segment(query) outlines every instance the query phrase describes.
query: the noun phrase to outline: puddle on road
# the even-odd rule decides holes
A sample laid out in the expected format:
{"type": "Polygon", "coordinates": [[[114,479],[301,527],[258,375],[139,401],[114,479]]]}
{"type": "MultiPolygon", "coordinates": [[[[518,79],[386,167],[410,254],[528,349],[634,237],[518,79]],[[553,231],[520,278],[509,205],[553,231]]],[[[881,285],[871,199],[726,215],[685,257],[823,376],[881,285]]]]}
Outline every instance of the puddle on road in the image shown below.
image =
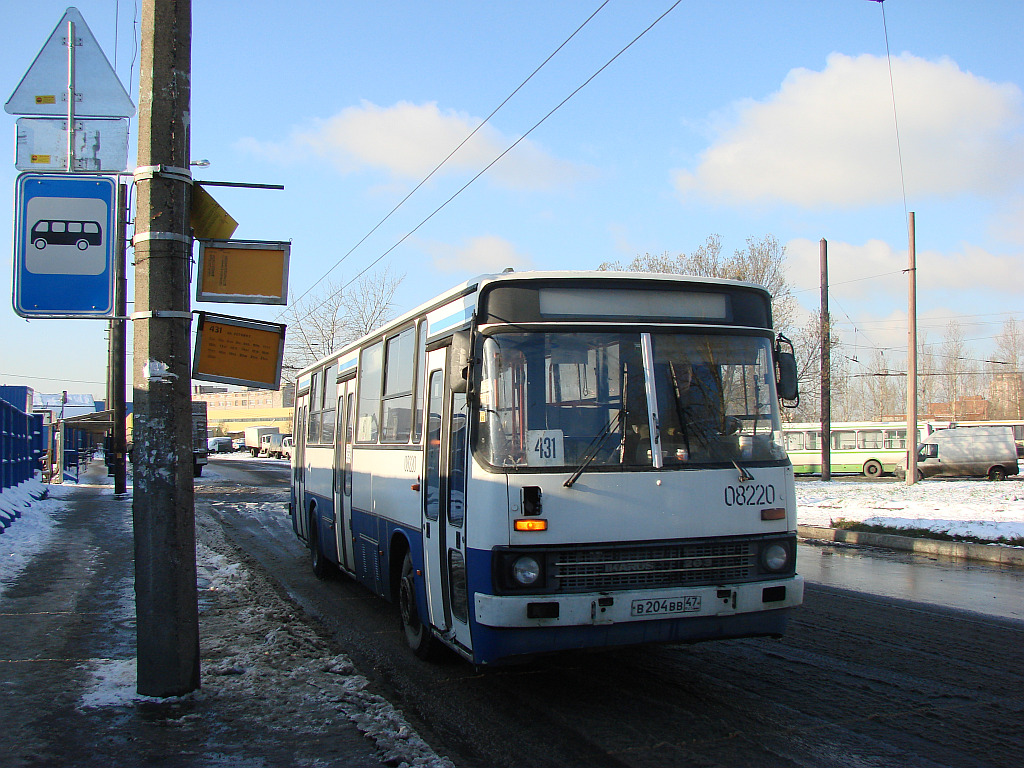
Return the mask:
{"type": "Polygon", "coordinates": [[[960,609],[1024,622],[1024,569],[995,567],[966,561],[938,560],[919,555],[881,550],[838,546],[830,544],[799,544],[796,570],[810,582],[874,594],[960,609]]]}

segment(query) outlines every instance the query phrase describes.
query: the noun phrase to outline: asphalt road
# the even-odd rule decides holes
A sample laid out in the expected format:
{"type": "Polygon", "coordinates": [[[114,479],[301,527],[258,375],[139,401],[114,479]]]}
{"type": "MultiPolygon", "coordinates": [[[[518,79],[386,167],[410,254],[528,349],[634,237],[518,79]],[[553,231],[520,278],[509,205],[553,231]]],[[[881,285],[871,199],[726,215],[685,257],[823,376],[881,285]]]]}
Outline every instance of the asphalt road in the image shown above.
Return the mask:
{"type": "Polygon", "coordinates": [[[527,666],[480,672],[457,658],[430,665],[413,657],[398,630],[397,609],[343,576],[321,583],[312,576],[306,552],[292,534],[286,511],[288,472],[285,464],[213,460],[210,467],[218,476],[197,486],[197,509],[220,520],[228,537],[269,573],[296,604],[323,623],[379,693],[400,709],[433,748],[462,768],[508,766],[804,766],[848,768],[852,766],[1020,766],[1024,744],[1024,623],[810,583],[785,639],[730,641],[689,646],[661,646],[545,658],[527,666]]]}

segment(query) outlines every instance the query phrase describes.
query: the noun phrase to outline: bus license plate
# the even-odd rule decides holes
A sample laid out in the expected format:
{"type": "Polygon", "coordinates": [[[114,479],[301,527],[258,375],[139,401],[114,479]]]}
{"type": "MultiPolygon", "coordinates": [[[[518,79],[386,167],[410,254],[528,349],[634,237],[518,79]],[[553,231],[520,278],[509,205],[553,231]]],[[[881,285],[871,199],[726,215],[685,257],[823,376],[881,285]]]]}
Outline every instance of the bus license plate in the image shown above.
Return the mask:
{"type": "Polygon", "coordinates": [[[698,612],[701,608],[701,596],[686,596],[675,598],[641,599],[632,601],[631,613],[633,617],[659,615],[667,615],[692,612],[698,612]]]}

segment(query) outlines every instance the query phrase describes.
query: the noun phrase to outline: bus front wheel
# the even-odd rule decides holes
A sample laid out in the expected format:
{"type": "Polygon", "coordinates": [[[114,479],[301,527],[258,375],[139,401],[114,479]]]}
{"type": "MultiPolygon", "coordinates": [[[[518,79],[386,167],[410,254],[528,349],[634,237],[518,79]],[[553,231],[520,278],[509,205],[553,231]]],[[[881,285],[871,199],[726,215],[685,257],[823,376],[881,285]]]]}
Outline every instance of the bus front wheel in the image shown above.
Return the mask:
{"type": "Polygon", "coordinates": [[[402,627],[407,643],[417,657],[426,660],[434,657],[437,649],[437,643],[429,626],[423,623],[419,617],[416,598],[415,575],[411,554],[407,552],[403,562],[399,587],[399,606],[402,627]]]}
{"type": "Polygon", "coordinates": [[[883,468],[881,463],[873,459],[866,462],[863,467],[863,473],[866,477],[875,478],[882,476],[883,468]]]}

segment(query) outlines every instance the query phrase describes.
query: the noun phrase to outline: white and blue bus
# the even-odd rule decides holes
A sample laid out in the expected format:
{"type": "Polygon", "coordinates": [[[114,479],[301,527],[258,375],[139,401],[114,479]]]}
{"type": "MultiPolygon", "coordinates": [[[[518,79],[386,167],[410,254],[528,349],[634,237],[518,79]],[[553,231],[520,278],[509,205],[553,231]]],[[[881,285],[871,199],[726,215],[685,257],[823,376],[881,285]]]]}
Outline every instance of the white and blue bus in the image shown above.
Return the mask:
{"type": "Polygon", "coordinates": [[[566,649],[782,635],[791,609],[802,603],[803,581],[795,569],[797,527],[793,473],[782,439],[779,398],[797,398],[792,345],[773,333],[769,293],[744,282],[663,275],[598,272],[510,272],[465,282],[301,372],[296,387],[291,515],[295,533],[308,547],[318,577],[338,569],[398,605],[408,645],[423,659],[445,645],[475,664],[492,664],[566,649]]]}

